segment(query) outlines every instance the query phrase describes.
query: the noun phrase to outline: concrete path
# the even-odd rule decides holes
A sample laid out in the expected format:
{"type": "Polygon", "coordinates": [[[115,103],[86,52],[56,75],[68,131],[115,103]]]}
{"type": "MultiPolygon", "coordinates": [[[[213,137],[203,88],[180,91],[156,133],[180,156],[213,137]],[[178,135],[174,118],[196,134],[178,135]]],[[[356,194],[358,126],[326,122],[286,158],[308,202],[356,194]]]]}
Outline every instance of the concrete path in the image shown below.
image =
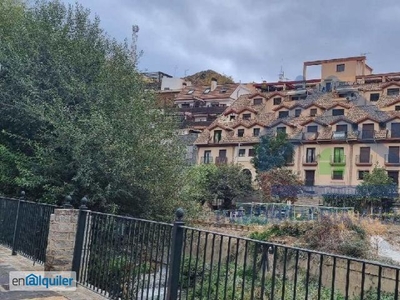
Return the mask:
{"type": "Polygon", "coordinates": [[[78,286],[76,292],[35,292],[13,291],[8,291],[9,275],[9,271],[44,271],[44,266],[37,264],[34,265],[32,261],[20,255],[12,256],[10,249],[0,246],[0,300],[37,300],[41,299],[50,300],[102,300],[107,299],[83,287],[78,286]]]}

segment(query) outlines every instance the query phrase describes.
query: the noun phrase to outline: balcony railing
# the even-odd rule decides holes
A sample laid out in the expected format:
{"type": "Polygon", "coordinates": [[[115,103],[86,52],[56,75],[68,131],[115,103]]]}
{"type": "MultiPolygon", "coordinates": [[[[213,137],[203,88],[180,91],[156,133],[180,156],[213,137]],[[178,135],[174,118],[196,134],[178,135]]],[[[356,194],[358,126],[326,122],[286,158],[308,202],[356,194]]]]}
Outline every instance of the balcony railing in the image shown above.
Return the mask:
{"type": "Polygon", "coordinates": [[[228,161],[227,157],[216,157],[215,163],[218,164],[227,164],[227,160],[228,161]]]}
{"type": "Polygon", "coordinates": [[[200,163],[203,164],[209,164],[213,163],[213,157],[211,156],[203,156],[205,157],[201,157],[200,163]]]}
{"type": "Polygon", "coordinates": [[[316,156],[312,156],[310,157],[306,156],[305,158],[304,156],[303,165],[306,166],[314,166],[318,165],[318,161],[316,156]]]}
{"type": "Polygon", "coordinates": [[[388,132],[388,136],[386,137],[391,138],[400,138],[400,130],[389,130],[388,132]]]}
{"type": "Polygon", "coordinates": [[[368,156],[362,155],[356,155],[355,165],[356,164],[358,166],[371,166],[372,164],[372,155],[368,156]]]}
{"type": "Polygon", "coordinates": [[[386,154],[385,157],[385,165],[388,166],[400,166],[400,156],[395,154],[394,155],[388,154],[386,154]]]}
{"type": "Polygon", "coordinates": [[[337,140],[343,140],[347,139],[347,131],[334,131],[332,134],[332,139],[337,140]]]}
{"type": "Polygon", "coordinates": [[[361,130],[360,132],[359,139],[364,139],[365,141],[365,139],[369,140],[370,139],[374,139],[375,137],[375,135],[376,131],[374,130],[361,130]]]}
{"type": "Polygon", "coordinates": [[[330,164],[333,165],[339,166],[341,165],[345,165],[346,163],[346,156],[344,155],[331,155],[330,158],[330,164]]]}
{"type": "Polygon", "coordinates": [[[318,132],[304,132],[303,135],[302,139],[305,140],[316,140],[318,136],[318,132]]]}

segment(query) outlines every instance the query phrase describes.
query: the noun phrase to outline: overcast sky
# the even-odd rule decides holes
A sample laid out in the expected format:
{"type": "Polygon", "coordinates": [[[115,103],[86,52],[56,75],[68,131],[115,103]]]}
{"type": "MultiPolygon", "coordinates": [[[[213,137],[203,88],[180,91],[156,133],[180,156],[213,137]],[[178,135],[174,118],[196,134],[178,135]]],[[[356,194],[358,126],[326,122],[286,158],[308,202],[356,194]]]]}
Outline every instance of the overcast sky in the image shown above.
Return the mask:
{"type": "MultiPolygon", "coordinates": [[[[400,71],[400,0],[338,0],[332,1],[318,0],[150,0],[80,0],[79,2],[101,17],[103,28],[112,36],[122,41],[125,37],[131,39],[131,29],[133,24],[139,25],[138,48],[144,52],[139,64],[140,71],[161,71],[177,77],[182,77],[203,70],[211,69],[233,77],[235,81],[247,82],[276,81],[282,65],[286,77],[293,80],[302,73],[302,65],[303,61],[353,56],[367,53],[367,63],[374,69],[374,73],[400,71]]],[[[310,73],[310,77],[319,78],[319,70],[314,67],[310,73]]],[[[64,1],[74,3],[72,0],[64,1]]]]}

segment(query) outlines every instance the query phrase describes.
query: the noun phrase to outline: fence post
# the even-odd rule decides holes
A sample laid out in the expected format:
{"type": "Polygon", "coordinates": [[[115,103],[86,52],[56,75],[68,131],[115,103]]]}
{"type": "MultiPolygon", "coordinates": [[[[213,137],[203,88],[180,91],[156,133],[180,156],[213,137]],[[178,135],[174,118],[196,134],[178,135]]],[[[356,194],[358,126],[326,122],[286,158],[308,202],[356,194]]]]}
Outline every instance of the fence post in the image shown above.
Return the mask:
{"type": "Polygon", "coordinates": [[[172,234],[172,243],[171,252],[172,254],[170,260],[170,267],[168,281],[167,300],[176,300],[178,295],[181,260],[183,243],[184,230],[182,227],[184,224],[183,219],[184,213],[183,209],[179,208],[175,213],[176,219],[174,223],[172,234]]]}
{"type": "Polygon", "coordinates": [[[80,212],[79,210],[78,222],[75,240],[74,252],[72,264],[72,271],[76,271],[76,280],[78,283],[79,279],[82,253],[83,248],[85,231],[86,225],[86,221],[88,213],[87,207],[86,205],[88,201],[89,200],[85,197],[84,196],[81,200],[81,205],[79,208],[80,212]]]}
{"type": "Polygon", "coordinates": [[[21,196],[19,200],[18,199],[17,210],[15,220],[13,237],[12,246],[12,255],[17,255],[16,248],[17,237],[17,233],[19,230],[19,220],[20,206],[21,200],[23,200],[25,196],[25,192],[23,191],[21,191],[21,196]]]}

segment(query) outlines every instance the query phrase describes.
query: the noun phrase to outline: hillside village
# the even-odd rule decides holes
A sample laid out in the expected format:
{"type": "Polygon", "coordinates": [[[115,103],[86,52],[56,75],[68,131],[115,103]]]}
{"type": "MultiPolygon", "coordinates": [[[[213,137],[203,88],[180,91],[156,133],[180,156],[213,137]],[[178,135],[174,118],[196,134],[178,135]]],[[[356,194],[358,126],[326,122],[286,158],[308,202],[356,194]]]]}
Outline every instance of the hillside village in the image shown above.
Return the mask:
{"type": "Polygon", "coordinates": [[[158,93],[160,102],[166,97],[170,99],[168,105],[177,108],[181,117],[182,134],[196,134],[197,138],[193,141],[193,145],[187,145],[188,151],[187,157],[197,164],[215,164],[238,163],[251,172],[254,180],[257,175],[250,161],[254,154],[253,148],[258,142],[261,135],[273,135],[277,132],[285,132],[296,148],[294,159],[287,162],[287,167],[303,179],[306,186],[333,187],[346,187],[350,191],[363,180],[364,173],[369,171],[377,164],[386,168],[390,176],[397,185],[399,181],[400,151],[400,72],[376,74],[366,62],[366,56],[360,56],[305,62],[303,72],[304,80],[251,83],[246,84],[236,83],[221,84],[215,79],[208,85],[194,85],[182,79],[167,79],[181,82],[181,85],[165,86],[158,93]],[[321,77],[310,79],[306,77],[307,66],[321,66],[321,77]]]}

